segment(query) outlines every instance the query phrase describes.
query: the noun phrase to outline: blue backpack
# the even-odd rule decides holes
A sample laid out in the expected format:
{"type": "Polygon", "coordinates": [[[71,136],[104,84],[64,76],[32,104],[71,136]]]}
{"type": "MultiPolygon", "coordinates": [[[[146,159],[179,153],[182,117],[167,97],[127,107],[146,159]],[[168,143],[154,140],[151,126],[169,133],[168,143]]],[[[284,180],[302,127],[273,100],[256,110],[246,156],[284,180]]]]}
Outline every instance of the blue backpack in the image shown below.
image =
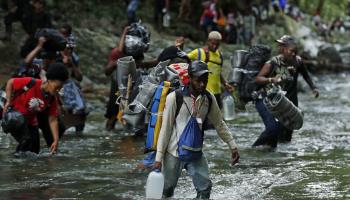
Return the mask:
{"type": "MultiPolygon", "coordinates": [[[[178,155],[180,160],[188,162],[197,160],[201,158],[203,153],[202,154],[203,141],[204,131],[200,129],[199,125],[196,118],[191,114],[191,116],[187,124],[182,133],[178,142],[178,155]]],[[[175,90],[176,94],[177,106],[176,115],[174,116],[177,116],[179,108],[181,104],[177,102],[180,101],[183,99],[182,91],[180,90],[175,90]]],[[[207,92],[204,94],[208,97],[209,101],[209,111],[210,109],[212,100],[210,94],[207,92]]],[[[184,103],[189,113],[191,113],[190,110],[186,103],[182,102],[184,103]]]]}

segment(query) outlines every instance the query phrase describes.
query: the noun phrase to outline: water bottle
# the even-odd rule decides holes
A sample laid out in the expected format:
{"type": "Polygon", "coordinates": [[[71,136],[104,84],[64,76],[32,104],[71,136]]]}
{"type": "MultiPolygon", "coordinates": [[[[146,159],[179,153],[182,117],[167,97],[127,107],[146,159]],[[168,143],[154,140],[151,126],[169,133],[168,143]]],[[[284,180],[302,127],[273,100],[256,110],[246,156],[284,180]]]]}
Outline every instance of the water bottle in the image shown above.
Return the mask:
{"type": "Polygon", "coordinates": [[[163,27],[168,28],[166,27],[170,27],[170,23],[171,17],[169,13],[170,12],[166,12],[163,17],[163,27]]]}
{"type": "Polygon", "coordinates": [[[235,115],[235,111],[234,100],[231,94],[227,92],[225,92],[225,95],[223,99],[223,114],[224,120],[229,121],[229,120],[233,120],[235,115]]]}
{"type": "Polygon", "coordinates": [[[149,175],[147,179],[146,186],[146,198],[149,199],[161,199],[162,197],[163,190],[164,186],[164,177],[160,170],[158,169],[159,170],[152,171],[149,175]]]}

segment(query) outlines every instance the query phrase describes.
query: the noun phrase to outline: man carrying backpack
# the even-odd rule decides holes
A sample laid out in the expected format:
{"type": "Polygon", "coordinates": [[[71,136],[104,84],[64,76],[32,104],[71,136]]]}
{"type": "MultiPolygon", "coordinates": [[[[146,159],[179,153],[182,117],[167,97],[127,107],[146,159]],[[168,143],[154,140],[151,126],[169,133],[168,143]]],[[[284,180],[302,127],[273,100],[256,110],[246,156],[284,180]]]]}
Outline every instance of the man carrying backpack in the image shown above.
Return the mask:
{"type": "MultiPolygon", "coordinates": [[[[314,84],[307,71],[301,59],[297,54],[297,45],[294,39],[290,35],[285,35],[276,41],[278,44],[279,52],[280,54],[270,59],[262,68],[256,78],[256,82],[261,85],[267,86],[273,84],[279,85],[283,91],[286,91],[286,97],[296,106],[298,106],[297,89],[297,85],[298,75],[301,74],[312,90],[313,93],[316,98],[319,96],[319,92],[314,84]]],[[[267,95],[263,88],[256,102],[256,108],[262,118],[266,128],[252,146],[267,145],[273,147],[277,147],[277,141],[284,142],[290,142],[292,137],[293,130],[288,130],[270,114],[263,102],[263,97],[267,95]]]]}
{"type": "Polygon", "coordinates": [[[234,140],[227,126],[223,120],[220,109],[214,96],[206,90],[208,80],[209,72],[207,64],[201,61],[193,61],[190,65],[188,71],[190,78],[190,82],[189,86],[176,90],[168,95],[166,100],[161,129],[159,136],[157,147],[156,161],[154,165],[155,169],[162,169],[164,176],[165,183],[163,193],[165,197],[172,197],[183,167],[187,170],[192,179],[197,192],[197,198],[209,199],[212,184],[209,178],[208,163],[202,151],[203,141],[203,122],[207,119],[214,125],[220,138],[228,144],[231,150],[232,156],[231,164],[233,165],[237,163],[239,159],[239,154],[234,140]]]}
{"type": "Polygon", "coordinates": [[[55,153],[58,147],[59,131],[57,115],[58,117],[57,101],[56,96],[58,92],[62,87],[64,83],[68,78],[68,69],[61,63],[50,64],[46,76],[47,80],[45,81],[29,77],[19,78],[13,78],[8,81],[6,87],[6,103],[4,107],[4,120],[9,113],[10,112],[18,111],[24,117],[24,121],[21,125],[19,124],[10,127],[3,121],[2,125],[4,132],[9,133],[14,137],[19,144],[16,149],[16,153],[28,151],[39,153],[40,149],[40,140],[38,126],[38,113],[47,112],[48,120],[47,118],[51,131],[53,140],[49,146],[51,153],[55,153]]]}
{"type": "Polygon", "coordinates": [[[192,60],[200,60],[207,63],[210,72],[208,80],[207,88],[206,89],[214,95],[219,106],[221,109],[221,84],[229,91],[231,92],[235,89],[222,77],[221,73],[223,65],[223,57],[221,51],[218,49],[222,38],[221,34],[217,31],[213,31],[209,33],[207,43],[203,48],[199,48],[192,51],[188,53],[188,57],[192,60]]]}

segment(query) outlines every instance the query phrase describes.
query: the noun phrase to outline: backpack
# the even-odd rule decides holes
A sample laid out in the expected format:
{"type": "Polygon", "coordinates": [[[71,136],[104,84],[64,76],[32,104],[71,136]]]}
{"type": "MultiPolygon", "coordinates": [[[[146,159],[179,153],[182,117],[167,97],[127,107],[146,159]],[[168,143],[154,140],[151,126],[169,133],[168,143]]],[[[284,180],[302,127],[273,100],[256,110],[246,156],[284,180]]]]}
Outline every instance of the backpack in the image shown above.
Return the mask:
{"type": "MultiPolygon", "coordinates": [[[[186,162],[194,161],[200,159],[202,156],[203,139],[204,133],[204,127],[202,127],[202,131],[200,128],[197,121],[196,117],[195,117],[191,115],[191,116],[182,133],[179,139],[178,144],[178,148],[177,150],[179,159],[186,162]]],[[[191,113],[189,108],[187,104],[183,101],[183,96],[181,88],[180,90],[175,90],[176,96],[176,100],[177,106],[176,110],[175,117],[176,118],[178,114],[181,107],[180,105],[185,104],[186,108],[189,113],[191,113]]],[[[210,93],[206,91],[204,94],[208,98],[209,102],[208,114],[211,108],[212,101],[210,93]]],[[[205,120],[204,125],[207,120],[207,116],[206,115],[204,122],[205,120]]]]}
{"type": "Polygon", "coordinates": [[[148,125],[146,142],[144,152],[146,153],[152,151],[156,151],[158,138],[159,136],[160,130],[162,123],[162,113],[164,109],[165,105],[165,101],[168,94],[170,90],[170,82],[166,81],[163,81],[157,88],[152,102],[150,111],[151,113],[148,125]]]}
{"type": "Polygon", "coordinates": [[[252,96],[255,91],[259,90],[262,86],[256,83],[255,78],[267,60],[270,58],[271,54],[271,49],[269,46],[257,44],[258,45],[255,45],[251,46],[248,52],[247,61],[244,67],[241,80],[238,84],[238,96],[242,101],[247,102],[254,100],[253,96],[252,96]]]}
{"type": "Polygon", "coordinates": [[[202,48],[200,48],[197,49],[198,53],[197,53],[198,55],[197,60],[202,60],[201,57],[201,49],[204,51],[205,57],[204,62],[207,63],[211,62],[213,63],[221,66],[223,63],[223,56],[221,52],[222,51],[219,51],[220,59],[220,63],[217,63],[210,60],[210,56],[209,49],[206,47],[202,48]]]}
{"type": "Polygon", "coordinates": [[[63,36],[58,30],[50,28],[45,28],[41,29],[35,33],[35,38],[38,39],[43,36],[44,37],[45,37],[47,41],[45,42],[43,47],[46,51],[51,52],[61,51],[65,49],[67,41],[66,40],[63,36]]]}
{"type": "MultiPolygon", "coordinates": [[[[21,128],[25,121],[23,116],[20,112],[16,111],[10,107],[7,112],[8,113],[5,113],[4,117],[2,120],[3,112],[3,106],[5,105],[6,101],[6,92],[2,91],[1,92],[1,98],[0,115],[0,119],[2,119],[1,125],[3,130],[5,133],[14,132],[18,131],[18,128],[21,128]]],[[[18,90],[13,93],[12,98],[14,98],[24,93],[34,86],[36,82],[36,81],[33,77],[24,87],[18,90]]]]}
{"type": "MultiPolygon", "coordinates": [[[[157,143],[162,123],[162,114],[165,106],[165,102],[167,95],[173,91],[174,91],[171,87],[170,82],[164,81],[157,88],[151,104],[151,109],[150,111],[151,113],[148,125],[147,134],[144,151],[145,153],[153,151],[156,151],[157,147],[157,143]]],[[[175,118],[176,118],[180,110],[181,106],[183,103],[183,95],[181,89],[177,89],[175,90],[176,96],[176,105],[177,105],[175,114],[175,118]]],[[[209,110],[211,109],[212,99],[210,93],[206,91],[204,94],[206,95],[209,100],[209,110]]],[[[205,120],[204,125],[206,121],[207,120],[205,120]]]]}

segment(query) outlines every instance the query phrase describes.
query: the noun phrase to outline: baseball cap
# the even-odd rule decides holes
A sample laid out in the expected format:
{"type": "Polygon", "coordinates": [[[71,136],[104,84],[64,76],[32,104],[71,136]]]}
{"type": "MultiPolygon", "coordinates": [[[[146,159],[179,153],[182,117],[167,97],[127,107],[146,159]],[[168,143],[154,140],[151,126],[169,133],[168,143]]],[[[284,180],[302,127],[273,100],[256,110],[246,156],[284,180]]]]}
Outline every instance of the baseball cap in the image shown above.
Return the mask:
{"type": "Polygon", "coordinates": [[[289,35],[283,35],[281,38],[276,40],[276,42],[280,43],[281,44],[289,46],[290,45],[296,45],[296,43],[294,39],[294,38],[289,35]]]}
{"type": "Polygon", "coordinates": [[[221,36],[220,32],[216,31],[211,31],[208,36],[208,39],[222,40],[222,36],[221,36]]]}
{"type": "Polygon", "coordinates": [[[203,75],[203,74],[210,73],[210,70],[209,72],[208,67],[206,63],[205,62],[196,60],[197,61],[194,61],[190,64],[188,68],[188,72],[190,75],[191,76],[199,77],[203,75]]]}

